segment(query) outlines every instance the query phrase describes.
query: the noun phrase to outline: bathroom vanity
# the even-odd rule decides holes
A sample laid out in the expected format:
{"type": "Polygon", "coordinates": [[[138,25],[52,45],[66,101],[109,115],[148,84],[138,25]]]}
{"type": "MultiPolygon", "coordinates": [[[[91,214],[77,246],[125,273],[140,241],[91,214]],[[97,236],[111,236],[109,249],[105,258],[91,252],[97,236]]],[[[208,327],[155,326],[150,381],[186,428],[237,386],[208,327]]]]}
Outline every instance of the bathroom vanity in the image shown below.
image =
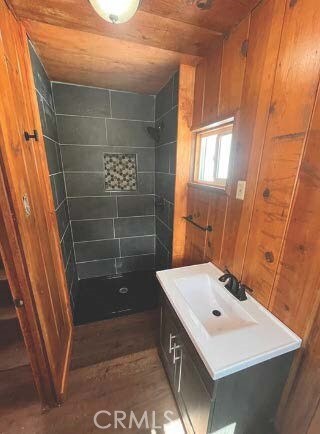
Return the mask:
{"type": "Polygon", "coordinates": [[[221,271],[210,263],[157,272],[157,276],[163,289],[161,297],[161,310],[160,355],[179,409],[187,434],[204,434],[208,433],[227,434],[274,434],[273,422],[282,391],[290,369],[294,351],[300,347],[302,340],[249,295],[247,301],[239,301],[224,288],[224,284],[218,281],[221,271]]]}

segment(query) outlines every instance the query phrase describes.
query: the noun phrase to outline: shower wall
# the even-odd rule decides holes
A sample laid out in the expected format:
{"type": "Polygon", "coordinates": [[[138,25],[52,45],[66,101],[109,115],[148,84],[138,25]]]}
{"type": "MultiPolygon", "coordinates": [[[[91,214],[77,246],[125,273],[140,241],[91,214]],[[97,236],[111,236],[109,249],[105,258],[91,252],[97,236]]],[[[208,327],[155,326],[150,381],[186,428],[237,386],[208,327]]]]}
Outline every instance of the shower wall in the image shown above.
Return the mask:
{"type": "Polygon", "coordinates": [[[155,144],[146,131],[147,126],[154,126],[155,118],[155,97],[151,95],[144,95],[83,86],[58,83],[52,83],[53,93],[57,116],[58,131],[62,157],[78,275],[80,279],[125,273],[133,271],[155,269],[155,211],[154,204],[155,182],[155,144]]]}
{"type": "Polygon", "coordinates": [[[29,41],[29,48],[34,78],[39,109],[43,133],[44,134],[45,146],[53,195],[60,237],[61,248],[63,256],[67,281],[72,305],[73,306],[77,291],[77,278],[70,221],[66,196],[64,177],[62,167],[60,148],[57,129],[55,109],[52,94],[51,85],[45,70],[32,44],[29,41]]]}
{"type": "Polygon", "coordinates": [[[172,259],[172,244],[175,182],[176,164],[177,117],[178,107],[178,101],[179,73],[177,72],[160,91],[156,98],[156,125],[161,127],[160,141],[156,145],[155,168],[155,180],[156,228],[156,265],[157,269],[161,269],[170,267],[172,259]]]}

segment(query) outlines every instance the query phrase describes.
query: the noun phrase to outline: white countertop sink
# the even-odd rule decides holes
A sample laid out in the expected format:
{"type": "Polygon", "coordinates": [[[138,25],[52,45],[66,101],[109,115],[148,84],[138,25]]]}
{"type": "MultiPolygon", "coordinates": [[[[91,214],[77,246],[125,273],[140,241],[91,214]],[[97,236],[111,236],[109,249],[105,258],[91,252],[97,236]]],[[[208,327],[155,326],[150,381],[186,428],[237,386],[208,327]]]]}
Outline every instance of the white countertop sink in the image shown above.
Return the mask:
{"type": "Polygon", "coordinates": [[[156,272],[157,277],[164,291],[213,379],[218,379],[254,365],[297,349],[301,346],[301,339],[252,297],[248,295],[247,301],[239,301],[230,293],[218,279],[224,273],[211,263],[156,272]]]}

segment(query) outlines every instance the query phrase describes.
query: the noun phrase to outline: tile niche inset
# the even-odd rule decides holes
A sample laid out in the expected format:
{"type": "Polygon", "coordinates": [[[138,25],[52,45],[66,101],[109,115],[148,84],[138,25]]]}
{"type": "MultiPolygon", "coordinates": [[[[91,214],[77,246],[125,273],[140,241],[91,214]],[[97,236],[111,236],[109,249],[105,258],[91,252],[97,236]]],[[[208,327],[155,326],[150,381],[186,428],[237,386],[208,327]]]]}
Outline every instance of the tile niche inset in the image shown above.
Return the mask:
{"type": "Polygon", "coordinates": [[[104,156],[105,182],[105,190],[114,192],[119,191],[137,191],[137,154],[115,154],[105,153],[104,156]]]}

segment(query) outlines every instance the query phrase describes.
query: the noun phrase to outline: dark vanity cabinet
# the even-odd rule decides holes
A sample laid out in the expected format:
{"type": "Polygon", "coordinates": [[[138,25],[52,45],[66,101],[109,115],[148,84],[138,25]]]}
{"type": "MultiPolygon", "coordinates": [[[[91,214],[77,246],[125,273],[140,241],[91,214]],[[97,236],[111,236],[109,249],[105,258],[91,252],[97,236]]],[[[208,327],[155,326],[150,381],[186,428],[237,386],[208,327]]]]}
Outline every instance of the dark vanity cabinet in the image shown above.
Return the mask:
{"type": "Polygon", "coordinates": [[[289,353],[217,380],[212,379],[181,322],[164,293],[162,293],[161,304],[160,356],[167,375],[186,430],[187,434],[205,434],[209,433],[234,434],[274,434],[273,422],[283,387],[289,372],[293,353],[289,353]]]}

